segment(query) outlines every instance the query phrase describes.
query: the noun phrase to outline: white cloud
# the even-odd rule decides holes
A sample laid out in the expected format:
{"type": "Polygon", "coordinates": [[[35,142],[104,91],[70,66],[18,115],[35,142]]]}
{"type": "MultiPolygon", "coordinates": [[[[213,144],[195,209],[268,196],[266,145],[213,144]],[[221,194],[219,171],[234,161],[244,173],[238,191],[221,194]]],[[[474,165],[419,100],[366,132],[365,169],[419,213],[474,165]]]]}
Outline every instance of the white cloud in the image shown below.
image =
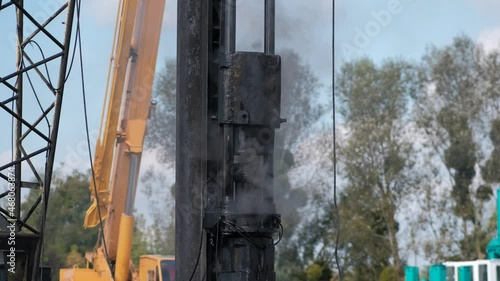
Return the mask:
{"type": "Polygon", "coordinates": [[[500,27],[495,27],[497,28],[493,28],[485,30],[479,33],[478,38],[478,42],[483,45],[484,49],[488,52],[490,52],[494,50],[498,50],[500,46],[500,27]]]}

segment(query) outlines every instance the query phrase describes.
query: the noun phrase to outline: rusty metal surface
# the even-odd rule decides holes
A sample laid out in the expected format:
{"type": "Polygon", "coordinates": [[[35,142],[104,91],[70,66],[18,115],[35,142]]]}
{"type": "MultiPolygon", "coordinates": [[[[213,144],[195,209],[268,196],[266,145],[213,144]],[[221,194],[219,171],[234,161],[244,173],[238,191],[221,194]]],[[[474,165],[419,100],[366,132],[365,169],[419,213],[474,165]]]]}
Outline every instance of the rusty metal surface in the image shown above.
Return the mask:
{"type": "MultiPolygon", "coordinates": [[[[203,69],[202,38],[203,12],[201,0],[178,0],[178,7],[177,69],[177,77],[176,160],[176,211],[175,215],[176,233],[176,262],[180,266],[176,266],[176,279],[189,281],[196,262],[200,246],[202,210],[203,166],[203,144],[205,140],[202,134],[205,117],[200,113],[204,111],[205,102],[202,96],[205,90],[202,74],[203,69]]],[[[202,281],[202,267],[198,266],[197,272],[192,281],[202,281]]]]}
{"type": "Polygon", "coordinates": [[[225,55],[221,66],[222,72],[223,95],[221,95],[219,104],[221,108],[219,119],[221,123],[243,124],[267,126],[279,129],[280,122],[281,82],[281,62],[279,56],[266,55],[262,53],[240,52],[225,55]]]}

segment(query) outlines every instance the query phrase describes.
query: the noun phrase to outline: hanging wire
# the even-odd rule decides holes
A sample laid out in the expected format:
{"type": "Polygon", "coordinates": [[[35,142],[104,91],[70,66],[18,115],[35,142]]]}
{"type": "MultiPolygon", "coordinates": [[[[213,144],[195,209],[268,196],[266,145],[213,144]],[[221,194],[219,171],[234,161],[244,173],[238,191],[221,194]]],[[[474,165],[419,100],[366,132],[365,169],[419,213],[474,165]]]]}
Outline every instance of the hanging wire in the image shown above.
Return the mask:
{"type": "MultiPolygon", "coordinates": [[[[79,43],[80,29],[80,19],[79,10],[78,12],[79,7],[77,7],[77,22],[75,35],[72,54],[68,69],[68,70],[62,83],[61,84],[61,88],[55,88],[53,84],[49,73],[47,62],[43,64],[45,69],[48,82],[49,86],[50,86],[51,90],[59,91],[66,83],[69,78],[73,68],[74,62],[76,55],[76,50],[79,43]]],[[[29,40],[26,44],[33,45],[35,45],[38,49],[44,61],[46,58],[42,48],[41,47],[37,41],[33,40],[29,40]]],[[[77,5],[80,5],[82,3],[76,2],[77,5]]]]}
{"type": "MultiPolygon", "coordinates": [[[[204,230],[201,226],[201,236],[200,240],[198,253],[195,265],[194,267],[190,278],[189,281],[192,281],[199,264],[200,257],[202,252],[203,238],[204,234],[204,230]]],[[[214,179],[211,177],[209,177],[206,182],[205,182],[201,188],[200,192],[204,191],[203,190],[210,181],[214,179]]],[[[206,272],[205,273],[206,275],[206,272]]]]}
{"type": "MultiPolygon", "coordinates": [[[[35,45],[38,49],[41,55],[43,60],[45,61],[46,59],[44,52],[40,45],[39,45],[37,41],[33,40],[30,40],[26,43],[32,46],[33,45],[35,45]]],[[[54,89],[48,68],[47,63],[46,61],[43,65],[45,69],[46,74],[50,88],[53,89],[54,89]]],[[[21,54],[22,54],[24,58],[24,49],[20,47],[21,54]]],[[[76,46],[76,41],[75,43],[76,46]]],[[[76,36],[75,39],[76,40],[76,36]]],[[[23,63],[24,65],[24,62],[23,63]]]]}
{"type": "Polygon", "coordinates": [[[216,228],[217,228],[216,233],[215,254],[216,272],[216,280],[219,280],[219,268],[218,264],[219,264],[218,260],[219,256],[218,254],[219,242],[219,235],[220,225],[219,227],[220,219],[217,223],[216,228]]]}
{"type": "MultiPolygon", "coordinates": [[[[48,86],[53,90],[59,91],[65,84],[70,75],[73,65],[76,52],[76,48],[80,35],[80,12],[79,8],[82,0],[74,1],[77,5],[77,26],[73,51],[73,53],[69,69],[65,78],[62,84],[61,83],[61,88],[55,89],[52,83],[48,69],[47,62],[44,65],[48,81],[48,86]]],[[[43,114],[44,110],[34,86],[28,72],[26,72],[27,79],[33,92],[37,102],[43,114]]],[[[43,280],[43,263],[44,247],[45,243],[42,242],[40,250],[40,258],[41,268],[39,278],[41,280],[43,280]]],[[[41,55],[43,60],[45,60],[45,55],[40,45],[34,40],[30,40],[26,44],[36,45],[41,55]]],[[[21,55],[21,63],[22,67],[25,67],[24,62],[24,46],[19,46],[20,51],[21,55]]],[[[48,127],[48,136],[50,139],[50,132],[51,134],[50,125],[47,116],[44,117],[48,127]]],[[[43,224],[42,234],[45,232],[45,224],[43,224]]],[[[45,156],[48,157],[48,150],[45,156]]],[[[40,194],[43,198],[44,193],[40,194]]],[[[83,76],[83,67],[82,69],[82,78],[83,76]]],[[[12,125],[14,122],[12,119],[12,125]]],[[[83,78],[82,83],[83,85],[83,78]]]]}
{"type": "MultiPolygon", "coordinates": [[[[42,114],[44,113],[44,109],[42,105],[37,92],[30,77],[28,72],[26,72],[26,76],[28,80],[30,87],[31,88],[38,105],[40,109],[42,114]]],[[[46,121],[48,129],[48,138],[50,138],[50,123],[46,115],[44,118],[45,122],[46,121]]],[[[23,66],[24,68],[24,64],[23,62],[23,66]]]]}
{"type": "Polygon", "coordinates": [[[203,240],[204,231],[202,229],[199,245],[199,249],[195,265],[194,267],[190,278],[189,281],[192,281],[199,264],[199,262],[202,250],[203,240]]]}
{"type": "MultiPolygon", "coordinates": [[[[83,102],[85,124],[86,136],[87,140],[87,144],[89,159],[91,167],[92,179],[94,187],[94,191],[96,200],[97,210],[99,217],[100,225],[100,229],[101,233],[104,233],[103,221],[100,208],[98,191],[97,190],[95,174],[92,155],[90,138],[88,120],[85,83],[84,74],[84,67],[82,45],[81,33],[80,28],[80,20],[81,0],[76,1],[77,15],[77,37],[79,53],[81,82],[83,102]]],[[[108,255],[107,244],[103,234],[102,238],[106,260],[110,269],[112,268],[110,260],[108,255]]],[[[114,273],[111,269],[112,274],[112,278],[114,278],[114,273]]]]}
{"type": "Polygon", "coordinates": [[[336,219],[336,233],[334,255],[336,265],[339,276],[339,280],[341,281],[343,276],[338,254],[340,239],[340,218],[338,206],[337,201],[337,166],[336,143],[336,114],[335,83],[335,0],[332,0],[332,87],[333,121],[333,171],[334,169],[333,198],[334,212],[336,219]]]}
{"type": "Polygon", "coordinates": [[[221,223],[227,227],[235,231],[248,241],[253,244],[259,248],[264,249],[268,247],[273,247],[277,245],[281,240],[283,236],[284,230],[282,225],[281,222],[277,225],[277,228],[279,228],[278,236],[279,234],[279,236],[277,241],[272,243],[269,245],[263,245],[258,242],[244,229],[240,226],[235,223],[234,222],[223,219],[221,219],[221,223]]]}

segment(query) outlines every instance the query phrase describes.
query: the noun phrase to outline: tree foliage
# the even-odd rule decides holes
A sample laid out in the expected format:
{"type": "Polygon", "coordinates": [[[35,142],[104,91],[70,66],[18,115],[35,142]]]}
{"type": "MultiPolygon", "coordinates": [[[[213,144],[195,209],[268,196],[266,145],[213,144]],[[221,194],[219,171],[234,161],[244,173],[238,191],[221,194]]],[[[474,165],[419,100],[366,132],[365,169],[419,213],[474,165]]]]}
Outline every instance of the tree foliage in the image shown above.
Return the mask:
{"type": "Polygon", "coordinates": [[[157,74],[155,82],[156,83],[153,94],[153,98],[157,103],[155,110],[151,113],[151,119],[148,123],[145,146],[151,148],[156,149],[158,161],[171,167],[175,160],[176,121],[176,63],[172,60],[167,60],[163,69],[157,74]]]}
{"type": "Polygon", "coordinates": [[[155,182],[164,182],[163,175],[156,173],[152,170],[148,170],[144,178],[146,196],[149,202],[149,216],[152,223],[147,227],[150,241],[149,242],[150,249],[152,253],[166,255],[174,255],[175,251],[175,235],[174,214],[175,214],[173,198],[175,198],[175,185],[171,186],[168,191],[162,191],[155,188],[155,182]]]}
{"type": "MultiPolygon", "coordinates": [[[[75,171],[67,176],[56,176],[53,180],[53,191],[52,189],[47,213],[44,244],[43,255],[43,264],[51,266],[52,272],[53,280],[58,280],[59,272],[59,268],[72,267],[75,265],[81,266],[85,266],[84,256],[87,251],[92,251],[97,241],[98,228],[84,229],[83,224],[85,213],[90,204],[89,178],[89,174],[75,171]]],[[[35,192],[29,194],[26,202],[23,206],[31,206],[37,196],[35,192]]]]}
{"type": "Polygon", "coordinates": [[[453,205],[451,210],[460,221],[460,237],[453,237],[460,249],[459,257],[469,259],[484,258],[484,248],[489,238],[484,224],[486,220],[484,210],[492,195],[491,187],[479,178],[481,172],[484,180],[488,181],[492,179],[490,171],[495,162],[489,159],[481,170],[477,168],[482,165],[485,157],[483,146],[486,140],[482,136],[489,126],[494,130],[496,126],[490,126],[488,120],[492,115],[488,113],[488,104],[498,104],[490,99],[496,96],[489,85],[491,81],[491,64],[497,63],[490,60],[496,56],[486,55],[482,47],[466,36],[457,36],[451,44],[442,48],[431,48],[423,58],[421,80],[422,90],[417,97],[416,102],[419,123],[429,141],[428,146],[433,150],[440,160],[429,164],[434,165],[440,164],[448,173],[446,182],[453,205]],[[473,182],[479,180],[479,184],[473,182]]]}
{"type": "MultiPolygon", "coordinates": [[[[419,179],[414,170],[414,151],[412,143],[407,136],[408,127],[405,121],[410,99],[418,87],[415,77],[415,68],[407,62],[395,60],[386,62],[379,68],[367,58],[355,62],[344,64],[337,78],[336,92],[339,98],[339,109],[350,131],[339,150],[343,176],[347,181],[343,205],[349,209],[348,204],[360,205],[358,201],[361,194],[366,198],[366,206],[358,206],[353,211],[361,217],[361,224],[366,227],[360,229],[367,237],[373,236],[381,238],[379,243],[386,243],[381,251],[389,250],[389,256],[378,255],[379,261],[378,268],[372,276],[376,279],[386,264],[389,257],[393,260],[395,271],[399,281],[402,275],[400,270],[402,259],[400,255],[400,242],[397,235],[399,224],[396,218],[396,213],[406,197],[418,188],[419,179]],[[349,199],[350,195],[357,198],[349,199]]],[[[345,243],[354,247],[368,247],[367,243],[359,244],[350,240],[353,236],[345,235],[345,243]]],[[[350,255],[356,248],[346,248],[351,250],[350,255]]]]}
{"type": "Polygon", "coordinates": [[[499,84],[500,56],[498,51],[485,52],[481,46],[466,36],[455,37],[451,44],[443,47],[430,47],[419,62],[388,60],[378,66],[368,58],[344,63],[337,74],[336,91],[339,102],[337,110],[343,117],[343,138],[339,145],[339,168],[343,184],[339,207],[341,223],[341,245],[347,280],[400,280],[405,259],[410,252],[431,262],[484,258],[486,245],[494,233],[493,218],[490,210],[494,195],[492,187],[500,182],[497,171],[500,166],[500,97],[499,84]]]}

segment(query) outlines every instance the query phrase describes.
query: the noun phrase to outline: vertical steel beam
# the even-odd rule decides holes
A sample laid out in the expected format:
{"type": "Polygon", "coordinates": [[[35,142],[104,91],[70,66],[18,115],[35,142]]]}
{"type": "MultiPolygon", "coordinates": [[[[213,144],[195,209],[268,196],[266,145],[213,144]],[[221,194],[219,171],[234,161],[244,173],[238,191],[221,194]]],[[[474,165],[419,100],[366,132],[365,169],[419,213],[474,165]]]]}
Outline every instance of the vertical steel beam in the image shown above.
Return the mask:
{"type": "Polygon", "coordinates": [[[224,39],[223,45],[225,53],[234,53],[236,48],[236,0],[225,0],[224,9],[224,34],[223,41],[224,39]]]}
{"type": "Polygon", "coordinates": [[[63,47],[63,53],[59,69],[59,74],[55,100],[54,115],[52,125],[52,131],[50,136],[53,149],[49,150],[47,157],[47,163],[45,167],[44,181],[47,188],[46,187],[43,191],[42,205],[43,211],[41,215],[40,230],[40,243],[38,243],[34,260],[34,266],[32,270],[34,278],[38,272],[38,268],[41,261],[43,245],[45,224],[47,213],[49,197],[53,171],[57,140],[58,138],[59,124],[63,97],[66,80],[71,40],[75,7],[75,0],[69,2],[67,17],[65,24],[66,29],[63,47]]]}
{"type": "MultiPolygon", "coordinates": [[[[22,196],[21,181],[21,169],[22,165],[20,160],[22,156],[21,151],[22,123],[21,119],[16,119],[15,124],[15,135],[14,160],[19,161],[15,166],[15,179],[16,189],[15,201],[16,203],[15,215],[19,218],[21,214],[21,200],[22,196]]],[[[17,70],[22,69],[23,54],[23,50],[22,50],[24,18],[21,8],[16,8],[17,36],[16,62],[17,70]]],[[[17,76],[16,87],[17,91],[16,112],[18,116],[23,116],[23,74],[19,73],[17,76]]],[[[20,224],[16,224],[16,232],[20,232],[20,224]]],[[[18,3],[22,8],[24,5],[24,1],[20,0],[18,3]]]]}
{"type": "MultiPolygon", "coordinates": [[[[22,182],[22,161],[20,161],[22,155],[21,147],[22,143],[22,131],[23,125],[20,119],[15,119],[14,148],[14,161],[19,161],[18,163],[14,165],[15,169],[14,173],[15,175],[15,217],[20,218],[21,214],[22,182]]],[[[23,30],[24,24],[24,17],[21,8],[16,7],[16,31],[17,35],[16,44],[17,47],[16,52],[16,70],[22,69],[23,54],[22,45],[24,34],[23,30]]],[[[23,116],[23,74],[19,73],[16,78],[17,99],[15,105],[17,116],[23,116]]],[[[26,256],[18,255],[17,264],[26,265],[29,270],[33,266],[37,266],[30,258],[28,265],[25,264],[28,259],[26,256]]],[[[16,233],[21,232],[21,224],[16,223],[15,228],[16,233]]],[[[22,273],[16,272],[12,278],[20,278],[24,277],[22,273]]],[[[20,7],[24,7],[24,1],[20,0],[19,3],[20,7]]],[[[30,273],[24,278],[31,278],[30,273]]],[[[27,254],[33,254],[33,252],[28,251],[27,254]]]]}
{"type": "Polygon", "coordinates": [[[206,78],[203,74],[206,67],[206,56],[204,52],[206,45],[202,38],[206,27],[206,12],[203,8],[205,0],[178,0],[177,67],[177,99],[176,104],[177,108],[176,123],[176,210],[175,214],[176,236],[175,252],[176,260],[176,279],[190,281],[201,281],[205,272],[199,261],[204,256],[202,244],[204,239],[202,229],[203,193],[205,173],[204,169],[205,163],[203,148],[206,139],[203,133],[206,127],[206,117],[201,113],[206,111],[206,86],[203,82],[206,78]],[[189,279],[193,273],[193,279],[189,279]]]}
{"type": "Polygon", "coordinates": [[[265,48],[265,53],[267,54],[274,55],[275,51],[275,0],[265,0],[265,38],[264,42],[265,48]]]}

